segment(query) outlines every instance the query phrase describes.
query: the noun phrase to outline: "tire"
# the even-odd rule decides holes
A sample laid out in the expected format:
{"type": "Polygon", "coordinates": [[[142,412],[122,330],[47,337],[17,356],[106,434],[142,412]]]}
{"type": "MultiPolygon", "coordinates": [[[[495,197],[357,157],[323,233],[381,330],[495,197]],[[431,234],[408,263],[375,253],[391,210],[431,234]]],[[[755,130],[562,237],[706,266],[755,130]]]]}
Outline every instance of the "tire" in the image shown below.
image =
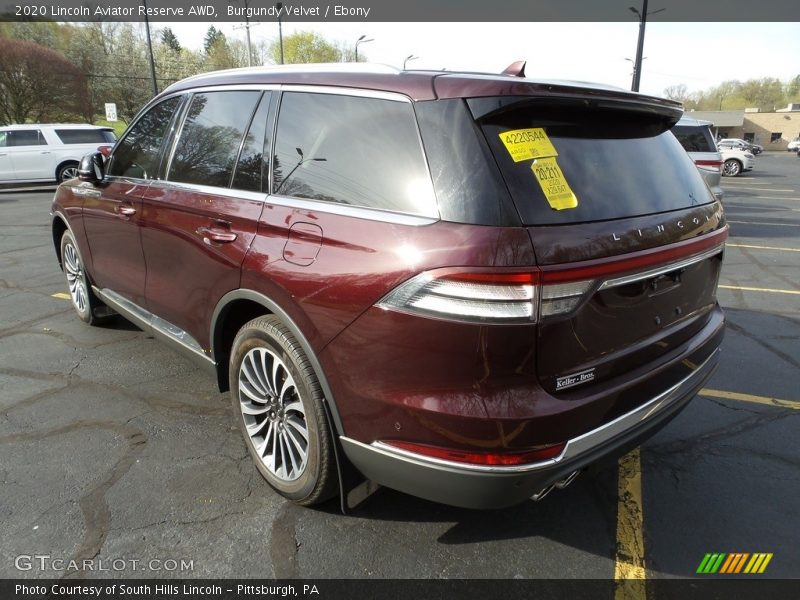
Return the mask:
{"type": "Polygon", "coordinates": [[[78,176],[78,168],[79,164],[76,162],[69,162],[64,164],[59,167],[57,172],[56,177],[58,183],[62,183],[78,176]]]}
{"type": "Polygon", "coordinates": [[[61,250],[62,268],[66,277],[67,285],[73,307],[81,320],[91,325],[97,325],[106,320],[113,313],[96,297],[91,288],[79,250],[71,232],[67,230],[63,235],[61,241],[61,250]]]}
{"type": "Polygon", "coordinates": [[[319,382],[307,357],[291,332],[275,316],[263,316],[250,321],[241,328],[233,343],[229,367],[229,379],[234,413],[249,452],[260,473],[279,494],[300,505],[309,506],[323,502],[334,496],[338,490],[338,479],[330,427],[319,382]]]}
{"type": "Polygon", "coordinates": [[[737,176],[741,173],[742,167],[742,163],[735,159],[729,159],[724,162],[722,171],[722,175],[727,176],[737,176]]]}

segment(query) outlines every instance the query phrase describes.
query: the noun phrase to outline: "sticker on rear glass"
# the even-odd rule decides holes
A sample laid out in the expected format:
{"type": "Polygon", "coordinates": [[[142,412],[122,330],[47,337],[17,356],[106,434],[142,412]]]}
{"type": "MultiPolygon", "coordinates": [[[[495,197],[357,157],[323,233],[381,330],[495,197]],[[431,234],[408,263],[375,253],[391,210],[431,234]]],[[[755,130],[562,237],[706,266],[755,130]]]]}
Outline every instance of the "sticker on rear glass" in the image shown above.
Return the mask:
{"type": "Polygon", "coordinates": [[[557,156],[558,154],[555,148],[542,128],[531,128],[509,131],[499,134],[500,139],[508,151],[514,162],[519,162],[532,159],[557,156]]]}
{"type": "Polygon", "coordinates": [[[571,189],[563,173],[558,165],[555,157],[536,159],[530,166],[548,202],[553,209],[558,210],[577,208],[578,204],[577,197],[571,189]]]}

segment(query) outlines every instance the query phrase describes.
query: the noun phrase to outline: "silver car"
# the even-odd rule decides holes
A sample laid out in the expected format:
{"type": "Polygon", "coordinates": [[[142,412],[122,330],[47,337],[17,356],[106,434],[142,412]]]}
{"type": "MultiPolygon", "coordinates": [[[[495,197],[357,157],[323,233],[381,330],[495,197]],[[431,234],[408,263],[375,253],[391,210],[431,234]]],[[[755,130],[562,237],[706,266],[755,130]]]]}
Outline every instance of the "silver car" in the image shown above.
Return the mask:
{"type": "Polygon", "coordinates": [[[671,130],[691,158],[716,198],[722,200],[723,192],[720,186],[721,181],[722,157],[717,147],[710,129],[712,123],[708,121],[702,121],[684,115],[671,130]]]}

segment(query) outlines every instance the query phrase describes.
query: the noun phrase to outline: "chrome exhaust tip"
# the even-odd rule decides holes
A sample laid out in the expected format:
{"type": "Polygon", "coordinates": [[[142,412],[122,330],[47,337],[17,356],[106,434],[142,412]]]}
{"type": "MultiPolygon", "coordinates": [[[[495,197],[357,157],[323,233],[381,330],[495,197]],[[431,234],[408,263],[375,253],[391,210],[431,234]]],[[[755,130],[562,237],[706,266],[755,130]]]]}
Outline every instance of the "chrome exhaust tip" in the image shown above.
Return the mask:
{"type": "Polygon", "coordinates": [[[570,485],[579,474],[581,470],[576,470],[570,474],[566,477],[564,479],[560,480],[554,484],[557,489],[563,489],[570,485]]]}
{"type": "Polygon", "coordinates": [[[532,495],[531,498],[532,500],[537,502],[540,501],[548,494],[554,489],[555,485],[550,485],[543,489],[537,493],[532,495]]]}

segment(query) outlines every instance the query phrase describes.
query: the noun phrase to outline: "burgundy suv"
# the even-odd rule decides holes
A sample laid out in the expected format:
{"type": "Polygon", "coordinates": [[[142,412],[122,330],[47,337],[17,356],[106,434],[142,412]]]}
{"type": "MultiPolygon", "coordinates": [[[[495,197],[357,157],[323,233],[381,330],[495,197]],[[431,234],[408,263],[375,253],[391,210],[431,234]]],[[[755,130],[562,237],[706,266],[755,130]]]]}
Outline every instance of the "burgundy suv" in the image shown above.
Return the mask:
{"type": "Polygon", "coordinates": [[[312,67],[291,69],[247,69],[201,75],[173,84],[144,108],[104,162],[99,154],[84,158],[79,177],[59,187],[52,209],[52,237],[79,317],[91,324],[116,312],[183,351],[215,374],[221,391],[230,389],[236,417],[257,468],[279,494],[309,506],[347,490],[348,473],[418,496],[458,506],[485,508],[511,505],[566,485],[578,471],[601,456],[624,451],[653,433],[686,405],[715,369],[725,321],[715,297],[727,228],[721,207],[670,130],[682,114],[678,103],[614,89],[562,82],[539,82],[517,76],[312,67]]]}

